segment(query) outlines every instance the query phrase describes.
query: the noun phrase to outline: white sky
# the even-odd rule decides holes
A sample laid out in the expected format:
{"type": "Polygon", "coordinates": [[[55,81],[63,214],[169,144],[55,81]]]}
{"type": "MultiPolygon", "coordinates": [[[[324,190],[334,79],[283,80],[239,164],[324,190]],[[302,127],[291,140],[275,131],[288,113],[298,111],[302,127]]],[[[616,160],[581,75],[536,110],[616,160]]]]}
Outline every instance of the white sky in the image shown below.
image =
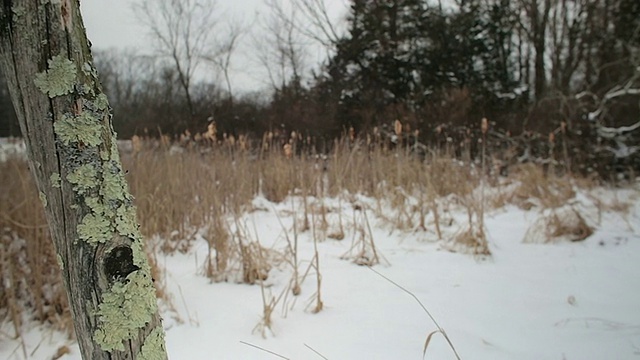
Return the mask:
{"type": "MultiPolygon", "coordinates": [[[[131,5],[139,0],[82,0],[81,5],[82,13],[88,36],[95,49],[122,48],[134,48],[146,51],[151,51],[146,35],[146,29],[137,22],[131,5]]],[[[251,36],[244,36],[237,52],[234,56],[232,70],[232,83],[236,91],[246,91],[257,90],[264,87],[267,83],[266,75],[251,59],[251,36]]],[[[257,18],[266,13],[265,7],[262,0],[219,0],[218,5],[226,17],[233,19],[241,19],[248,24],[255,24],[257,18]]],[[[343,18],[346,11],[346,0],[325,0],[331,8],[330,10],[336,18],[343,18]]],[[[310,57],[309,61],[317,61],[320,55],[314,54],[315,60],[310,57]]]]}

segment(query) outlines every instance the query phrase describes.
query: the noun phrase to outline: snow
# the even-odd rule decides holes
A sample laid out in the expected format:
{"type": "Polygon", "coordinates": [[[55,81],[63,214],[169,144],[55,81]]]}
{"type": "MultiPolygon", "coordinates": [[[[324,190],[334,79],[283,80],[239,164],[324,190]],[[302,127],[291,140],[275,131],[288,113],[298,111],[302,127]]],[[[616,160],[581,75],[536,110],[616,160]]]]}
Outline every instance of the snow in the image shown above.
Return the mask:
{"type": "Polygon", "coordinates": [[[14,138],[0,138],[0,162],[5,162],[10,157],[16,157],[25,158],[25,154],[26,150],[24,142],[20,139],[14,138]]]}
{"type": "MultiPolygon", "coordinates": [[[[301,286],[302,293],[295,298],[287,289],[293,271],[287,262],[276,263],[264,285],[266,296],[282,297],[272,316],[272,331],[253,331],[261,320],[263,304],[260,284],[214,283],[202,275],[207,254],[207,243],[201,239],[196,240],[189,252],[158,256],[172,304],[162,303],[168,352],[171,359],[278,359],[270,351],[289,359],[320,359],[314,351],[329,359],[421,359],[426,337],[438,328],[412,297],[365,266],[354,265],[348,249],[362,234],[354,228],[363,224],[362,210],[353,209],[356,203],[366,211],[376,249],[385,259],[373,268],[417,297],[446,332],[462,359],[636,359],[640,354],[640,210],[638,189],[598,189],[579,191],[573,205],[594,229],[594,234],[583,241],[556,241],[549,243],[524,243],[525,234],[537,231],[535,227],[550,212],[536,207],[527,211],[510,204],[488,212],[484,221],[492,257],[486,258],[448,251],[447,241],[437,240],[431,219],[426,230],[411,228],[400,230],[391,223],[397,214],[389,205],[361,195],[345,196],[341,199],[306,199],[312,209],[326,207],[330,233],[337,230],[338,214],[342,214],[345,236],[342,241],[327,239],[317,243],[322,281],[323,310],[314,315],[316,279],[313,269],[301,286]],[[627,211],[613,210],[616,204],[628,204],[627,211]]],[[[247,238],[260,241],[261,246],[282,252],[287,246],[285,230],[293,240],[294,213],[300,226],[302,201],[301,197],[292,197],[278,204],[257,197],[252,208],[238,219],[247,238]]],[[[26,352],[33,359],[50,359],[60,346],[68,345],[72,352],[60,359],[80,359],[77,346],[55,331],[28,325],[22,335],[26,352]]],[[[7,338],[13,331],[9,323],[0,327],[0,359],[23,359],[20,341],[7,338]]],[[[314,255],[313,230],[298,231],[300,272],[304,273],[314,255]]],[[[452,205],[440,217],[450,220],[451,226],[443,226],[443,237],[448,240],[461,228],[467,216],[463,209],[452,205]]],[[[455,359],[453,353],[441,335],[435,333],[426,352],[426,359],[455,359]]],[[[235,221],[229,219],[233,231],[235,221]]]]}

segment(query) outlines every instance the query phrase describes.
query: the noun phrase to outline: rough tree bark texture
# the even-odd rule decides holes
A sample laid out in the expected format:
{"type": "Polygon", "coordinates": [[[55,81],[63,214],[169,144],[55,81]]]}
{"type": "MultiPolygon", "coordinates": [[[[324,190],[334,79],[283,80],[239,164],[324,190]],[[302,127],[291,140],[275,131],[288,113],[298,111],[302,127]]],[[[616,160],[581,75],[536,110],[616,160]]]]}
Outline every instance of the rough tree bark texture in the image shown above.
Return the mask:
{"type": "Polygon", "coordinates": [[[92,61],[89,44],[79,10],[79,0],[4,0],[0,6],[0,64],[6,76],[27,149],[30,163],[45,209],[67,292],[77,336],[83,359],[166,359],[163,330],[156,303],[155,292],[135,217],[135,209],[124,178],[111,121],[110,111],[106,96],[102,93],[92,61]]]}

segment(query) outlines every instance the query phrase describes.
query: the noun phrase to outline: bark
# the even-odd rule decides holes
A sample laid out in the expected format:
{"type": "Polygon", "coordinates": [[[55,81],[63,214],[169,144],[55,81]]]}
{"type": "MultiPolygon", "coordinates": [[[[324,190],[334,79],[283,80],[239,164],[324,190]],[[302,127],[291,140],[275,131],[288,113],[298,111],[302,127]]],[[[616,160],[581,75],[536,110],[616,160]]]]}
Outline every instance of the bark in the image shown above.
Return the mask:
{"type": "Polygon", "coordinates": [[[551,4],[550,0],[543,0],[543,9],[539,9],[537,0],[531,4],[531,13],[533,44],[535,50],[534,65],[534,87],[536,100],[541,100],[546,89],[546,69],[545,62],[546,36],[547,26],[551,4]]]}
{"type": "Polygon", "coordinates": [[[82,21],[77,0],[5,0],[0,6],[0,66],[6,77],[27,150],[30,164],[45,210],[67,293],[78,341],[83,359],[166,359],[163,330],[156,303],[153,285],[135,217],[135,209],[124,179],[111,122],[110,110],[93,67],[90,48],[82,21]]]}

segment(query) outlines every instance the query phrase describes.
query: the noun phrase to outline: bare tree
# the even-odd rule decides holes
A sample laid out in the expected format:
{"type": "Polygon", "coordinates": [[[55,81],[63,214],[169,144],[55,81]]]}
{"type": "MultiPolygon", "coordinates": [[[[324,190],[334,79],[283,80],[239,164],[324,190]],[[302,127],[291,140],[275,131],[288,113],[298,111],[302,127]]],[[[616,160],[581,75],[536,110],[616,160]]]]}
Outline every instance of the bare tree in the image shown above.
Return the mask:
{"type": "Polygon", "coordinates": [[[330,14],[328,5],[326,0],[291,0],[292,6],[297,9],[299,16],[290,20],[294,22],[295,27],[305,36],[316,41],[327,49],[333,50],[338,43],[341,37],[339,34],[338,21],[330,14]]]}
{"type": "Polygon", "coordinates": [[[296,19],[299,10],[292,6],[287,7],[279,0],[264,0],[266,5],[269,9],[269,16],[261,24],[261,36],[254,38],[254,44],[257,51],[257,59],[266,71],[270,81],[270,85],[276,90],[281,89],[290,81],[300,81],[307,55],[307,44],[305,39],[299,31],[293,19],[296,19]]]}
{"type": "Polygon", "coordinates": [[[589,15],[587,8],[589,0],[577,0],[569,2],[568,0],[558,0],[551,10],[550,19],[550,30],[551,42],[549,51],[551,55],[551,81],[554,88],[566,94],[570,92],[571,81],[582,63],[586,54],[588,43],[585,35],[588,31],[587,26],[589,15]]]}
{"type": "Polygon", "coordinates": [[[242,22],[238,21],[228,22],[228,28],[227,33],[223,40],[218,45],[218,50],[213,54],[207,54],[203,55],[203,59],[214,65],[219,71],[221,71],[224,78],[231,103],[233,106],[233,93],[230,73],[232,64],[231,59],[238,47],[241,37],[245,34],[247,29],[242,22]]]}
{"type": "Polygon", "coordinates": [[[125,180],[112,127],[109,104],[100,87],[87,40],[77,0],[46,1],[12,0],[0,4],[0,65],[7,78],[12,100],[27,148],[27,153],[45,211],[68,298],[82,357],[86,360],[119,359],[166,359],[164,332],[158,310],[150,267],[143,249],[143,242],[136,221],[136,211],[125,180]]]}
{"type": "Polygon", "coordinates": [[[170,60],[176,71],[185,96],[190,113],[194,115],[194,106],[192,96],[192,87],[195,74],[204,57],[214,58],[213,54],[217,52],[213,46],[213,42],[218,20],[214,15],[217,4],[217,0],[144,0],[133,7],[136,16],[149,30],[151,36],[155,43],[155,48],[159,55],[170,60]]]}
{"type": "Polygon", "coordinates": [[[547,82],[545,58],[547,47],[547,35],[549,27],[550,15],[552,4],[552,0],[518,0],[523,13],[520,23],[522,29],[534,51],[534,62],[533,66],[534,72],[533,86],[536,99],[541,99],[547,87],[547,82]]]}

